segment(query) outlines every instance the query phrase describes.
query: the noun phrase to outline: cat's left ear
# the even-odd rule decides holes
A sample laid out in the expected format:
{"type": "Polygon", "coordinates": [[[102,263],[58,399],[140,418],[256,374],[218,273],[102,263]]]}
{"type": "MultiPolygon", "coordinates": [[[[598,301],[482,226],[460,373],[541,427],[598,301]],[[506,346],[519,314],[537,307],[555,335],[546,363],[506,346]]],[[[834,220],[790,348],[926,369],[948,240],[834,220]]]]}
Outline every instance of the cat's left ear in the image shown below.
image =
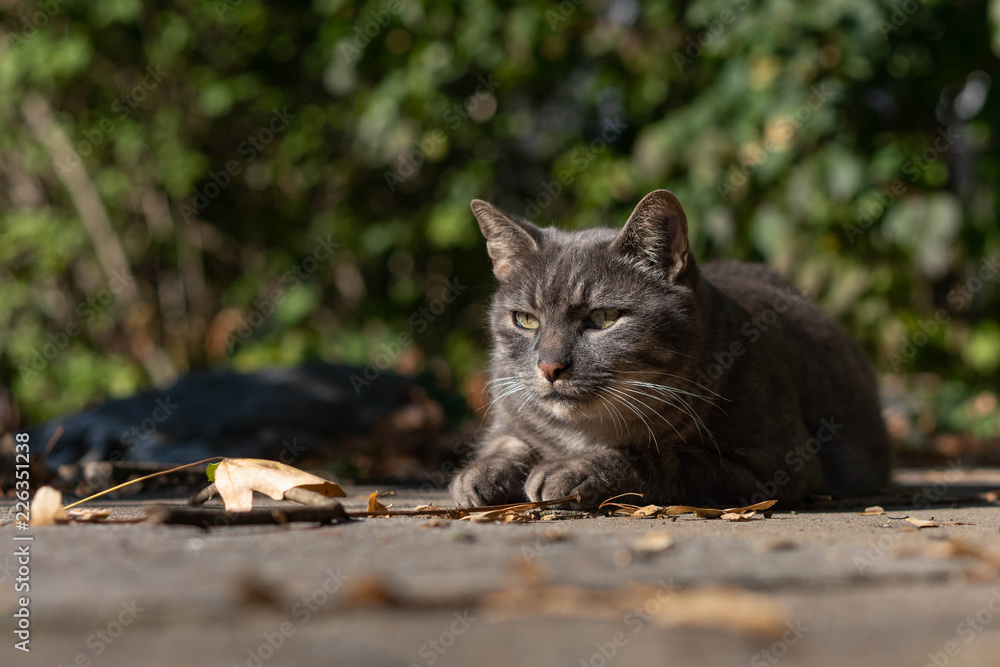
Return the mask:
{"type": "Polygon", "coordinates": [[[640,201],[613,243],[613,247],[624,254],[638,260],[649,267],[662,272],[667,279],[676,280],[686,272],[689,262],[688,231],[686,217],[678,200],[670,191],[661,189],[651,192],[640,201]]]}
{"type": "Polygon", "coordinates": [[[509,275],[518,260],[537,250],[541,239],[541,230],[530,223],[510,217],[506,214],[487,202],[478,199],[471,202],[471,206],[487,243],[487,250],[493,262],[494,273],[498,279],[502,280],[509,275]]]}

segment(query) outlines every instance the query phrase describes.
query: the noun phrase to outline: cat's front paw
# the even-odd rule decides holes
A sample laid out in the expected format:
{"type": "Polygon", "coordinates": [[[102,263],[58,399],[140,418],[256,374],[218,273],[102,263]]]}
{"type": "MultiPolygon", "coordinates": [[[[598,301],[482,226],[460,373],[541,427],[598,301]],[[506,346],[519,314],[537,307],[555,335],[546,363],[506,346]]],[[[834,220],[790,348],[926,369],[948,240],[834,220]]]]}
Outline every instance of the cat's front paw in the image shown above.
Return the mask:
{"type": "Polygon", "coordinates": [[[456,474],[449,487],[453,499],[459,506],[472,507],[519,502],[525,498],[524,487],[529,468],[526,463],[499,456],[488,456],[472,462],[456,474]]]}
{"type": "Polygon", "coordinates": [[[528,476],[525,486],[529,499],[534,502],[554,500],[576,494],[580,496],[580,503],[571,503],[558,506],[566,508],[595,508],[604,500],[613,495],[607,484],[600,476],[600,469],[595,466],[593,461],[583,458],[568,458],[539,463],[528,476]]]}

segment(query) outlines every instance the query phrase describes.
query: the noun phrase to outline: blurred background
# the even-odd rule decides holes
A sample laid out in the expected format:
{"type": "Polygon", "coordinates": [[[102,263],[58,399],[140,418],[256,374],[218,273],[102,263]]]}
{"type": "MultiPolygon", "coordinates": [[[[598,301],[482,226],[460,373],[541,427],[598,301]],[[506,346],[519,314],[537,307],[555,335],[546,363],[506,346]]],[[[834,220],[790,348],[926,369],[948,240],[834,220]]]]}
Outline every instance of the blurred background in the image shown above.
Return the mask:
{"type": "Polygon", "coordinates": [[[883,378],[889,426],[903,462],[1000,461],[1000,359],[999,92],[1000,0],[829,0],[825,2],[722,0],[643,4],[635,0],[531,2],[381,0],[350,2],[0,0],[0,410],[7,430],[36,423],[208,368],[259,369],[321,359],[410,375],[469,404],[450,413],[453,420],[477,420],[487,356],[484,313],[493,284],[486,249],[468,205],[481,197],[536,222],[574,228],[621,223],[644,193],[663,186],[677,193],[689,217],[694,250],[701,261],[725,257],[765,262],[791,278],[860,339],[883,378]]]}

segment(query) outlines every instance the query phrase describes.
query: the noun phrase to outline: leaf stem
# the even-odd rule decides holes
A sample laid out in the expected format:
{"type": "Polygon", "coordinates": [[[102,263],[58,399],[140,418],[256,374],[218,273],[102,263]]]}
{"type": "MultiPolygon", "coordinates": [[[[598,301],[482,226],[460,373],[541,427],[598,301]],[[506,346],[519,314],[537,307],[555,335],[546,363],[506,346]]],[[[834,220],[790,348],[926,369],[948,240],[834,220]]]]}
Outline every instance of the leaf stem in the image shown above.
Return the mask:
{"type": "Polygon", "coordinates": [[[104,495],[133,484],[155,477],[175,472],[184,469],[214,461],[222,461],[226,457],[212,457],[210,458],[154,473],[131,480],[87,497],[70,504],[63,507],[64,511],[77,506],[93,499],[104,495]]]}

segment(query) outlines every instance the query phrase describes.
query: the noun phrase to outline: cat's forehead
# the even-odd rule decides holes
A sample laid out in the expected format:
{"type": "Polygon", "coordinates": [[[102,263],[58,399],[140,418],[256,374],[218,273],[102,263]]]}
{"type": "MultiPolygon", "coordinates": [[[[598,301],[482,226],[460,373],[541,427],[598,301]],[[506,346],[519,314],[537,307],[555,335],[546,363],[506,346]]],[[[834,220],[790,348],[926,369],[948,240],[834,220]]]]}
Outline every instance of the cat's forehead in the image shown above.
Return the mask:
{"type": "Polygon", "coordinates": [[[574,232],[547,229],[544,239],[536,255],[520,274],[511,296],[537,309],[614,306],[627,296],[623,291],[622,271],[627,265],[610,247],[618,231],[601,227],[587,230],[574,232]]]}

